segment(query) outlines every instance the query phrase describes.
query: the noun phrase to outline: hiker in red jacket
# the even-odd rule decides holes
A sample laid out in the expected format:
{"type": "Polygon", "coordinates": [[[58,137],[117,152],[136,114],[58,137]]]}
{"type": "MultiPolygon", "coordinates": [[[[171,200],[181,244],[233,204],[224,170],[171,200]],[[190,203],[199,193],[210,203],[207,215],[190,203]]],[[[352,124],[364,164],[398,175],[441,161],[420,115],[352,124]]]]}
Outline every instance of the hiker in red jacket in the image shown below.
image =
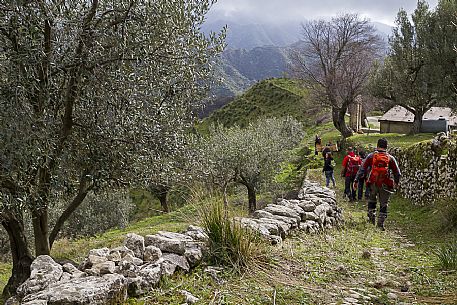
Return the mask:
{"type": "Polygon", "coordinates": [[[401,174],[398,164],[395,158],[387,152],[387,140],[384,138],[380,138],[377,143],[377,148],[375,152],[368,155],[363,163],[362,167],[357,176],[367,174],[367,187],[370,187],[370,195],[368,201],[368,209],[367,213],[369,220],[372,224],[375,224],[376,216],[376,207],[378,199],[380,204],[378,217],[377,221],[377,225],[381,230],[385,230],[384,223],[387,216],[387,210],[390,196],[395,190],[400,180],[401,174]]]}
{"type": "Polygon", "coordinates": [[[345,178],[345,194],[351,202],[355,200],[356,196],[356,190],[354,187],[353,183],[362,162],[359,156],[355,154],[352,147],[348,147],[348,154],[344,158],[342,164],[343,171],[341,176],[345,178]]]}

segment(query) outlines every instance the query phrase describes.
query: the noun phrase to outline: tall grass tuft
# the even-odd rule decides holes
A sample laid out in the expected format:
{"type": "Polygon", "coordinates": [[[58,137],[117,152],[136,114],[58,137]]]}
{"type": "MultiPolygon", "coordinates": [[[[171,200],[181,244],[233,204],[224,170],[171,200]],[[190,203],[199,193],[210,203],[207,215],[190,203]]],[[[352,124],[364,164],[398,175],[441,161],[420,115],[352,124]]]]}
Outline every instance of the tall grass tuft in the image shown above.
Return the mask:
{"type": "Polygon", "coordinates": [[[436,251],[436,254],[438,258],[439,262],[439,267],[444,270],[457,270],[457,241],[455,241],[448,244],[444,245],[436,251]]]}
{"type": "Polygon", "coordinates": [[[223,205],[219,200],[215,200],[206,207],[202,212],[202,225],[209,237],[209,259],[212,263],[230,266],[239,271],[247,266],[261,255],[261,241],[257,233],[242,227],[237,223],[232,221],[223,205]]]}

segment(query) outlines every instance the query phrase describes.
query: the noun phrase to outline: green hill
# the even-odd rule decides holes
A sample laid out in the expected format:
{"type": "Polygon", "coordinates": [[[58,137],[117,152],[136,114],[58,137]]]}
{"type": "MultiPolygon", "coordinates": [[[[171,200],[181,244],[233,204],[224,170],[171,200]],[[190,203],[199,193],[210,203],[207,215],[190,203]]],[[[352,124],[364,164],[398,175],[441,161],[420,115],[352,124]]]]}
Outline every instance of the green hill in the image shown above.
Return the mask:
{"type": "Polygon", "coordinates": [[[309,126],[314,125],[318,122],[328,120],[329,116],[327,111],[320,105],[310,100],[307,90],[299,85],[296,81],[283,78],[278,79],[271,79],[260,81],[254,85],[244,93],[222,108],[214,112],[202,122],[207,126],[212,123],[222,124],[226,126],[238,125],[242,127],[253,121],[261,117],[280,117],[289,115],[309,126]]]}

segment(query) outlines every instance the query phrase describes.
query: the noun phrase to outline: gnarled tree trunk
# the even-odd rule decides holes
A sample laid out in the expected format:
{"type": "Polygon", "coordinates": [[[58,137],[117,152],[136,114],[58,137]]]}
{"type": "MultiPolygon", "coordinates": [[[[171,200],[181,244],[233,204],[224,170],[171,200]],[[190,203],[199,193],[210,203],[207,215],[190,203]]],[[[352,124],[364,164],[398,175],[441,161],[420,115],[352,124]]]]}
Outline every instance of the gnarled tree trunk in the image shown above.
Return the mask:
{"type": "Polygon", "coordinates": [[[351,137],[353,133],[351,129],[349,129],[345,121],[345,116],[347,108],[347,106],[344,106],[340,108],[334,107],[332,107],[332,117],[333,123],[335,127],[342,135],[345,138],[351,137]]]}
{"type": "Polygon", "coordinates": [[[162,185],[154,185],[150,187],[150,192],[152,193],[159,199],[163,212],[167,213],[170,211],[167,198],[168,193],[170,189],[169,187],[162,185]]]}
{"type": "Polygon", "coordinates": [[[28,247],[27,240],[25,233],[23,222],[21,217],[13,212],[2,212],[2,225],[8,233],[13,263],[12,274],[8,282],[3,291],[3,297],[6,299],[13,295],[15,296],[17,287],[25,281],[30,275],[30,268],[33,258],[28,247]]]}
{"type": "Polygon", "coordinates": [[[421,132],[422,122],[424,114],[424,112],[422,111],[415,111],[414,116],[414,120],[411,128],[410,133],[411,134],[413,135],[421,132]]]}

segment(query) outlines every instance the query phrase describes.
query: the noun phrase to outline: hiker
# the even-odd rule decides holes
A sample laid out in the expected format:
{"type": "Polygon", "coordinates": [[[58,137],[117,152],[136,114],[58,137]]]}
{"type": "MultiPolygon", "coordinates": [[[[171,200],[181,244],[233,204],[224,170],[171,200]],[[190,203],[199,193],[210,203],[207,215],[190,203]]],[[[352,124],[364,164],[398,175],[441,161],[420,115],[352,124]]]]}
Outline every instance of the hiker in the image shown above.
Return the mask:
{"type": "Polygon", "coordinates": [[[359,156],[355,154],[352,147],[348,147],[348,154],[344,158],[342,164],[343,169],[341,176],[345,178],[345,188],[344,193],[348,198],[351,202],[355,200],[356,192],[354,188],[354,184],[353,183],[358,172],[361,164],[361,160],[359,156]]]}
{"type": "Polygon", "coordinates": [[[368,186],[370,187],[370,193],[368,201],[368,208],[367,213],[369,221],[374,225],[376,220],[376,209],[377,201],[379,201],[379,212],[377,220],[377,227],[384,231],[385,230],[384,223],[387,216],[387,212],[390,194],[394,192],[400,180],[401,173],[397,162],[394,157],[386,152],[388,143],[386,138],[380,138],[377,142],[377,148],[375,152],[369,154],[363,163],[360,175],[365,175],[366,174],[368,186]]]}
{"type": "Polygon", "coordinates": [[[318,153],[318,146],[320,146],[322,141],[320,137],[318,136],[320,135],[316,135],[315,138],[315,154],[317,157],[318,153]]]}
{"type": "Polygon", "coordinates": [[[323,171],[325,175],[326,179],[326,187],[329,187],[330,181],[332,181],[334,189],[336,185],[334,175],[334,169],[335,165],[336,165],[331,152],[327,152],[324,160],[324,164],[323,171]]]}
{"type": "MultiPolygon", "coordinates": [[[[358,178],[354,180],[354,187],[357,191],[357,197],[358,201],[362,200],[363,196],[364,188],[365,185],[365,199],[367,199],[368,201],[370,190],[370,189],[366,184],[366,176],[360,172],[364,169],[361,165],[356,176],[358,178]]],[[[358,151],[362,164],[365,160],[367,156],[366,152],[362,149],[358,151]]]]}

